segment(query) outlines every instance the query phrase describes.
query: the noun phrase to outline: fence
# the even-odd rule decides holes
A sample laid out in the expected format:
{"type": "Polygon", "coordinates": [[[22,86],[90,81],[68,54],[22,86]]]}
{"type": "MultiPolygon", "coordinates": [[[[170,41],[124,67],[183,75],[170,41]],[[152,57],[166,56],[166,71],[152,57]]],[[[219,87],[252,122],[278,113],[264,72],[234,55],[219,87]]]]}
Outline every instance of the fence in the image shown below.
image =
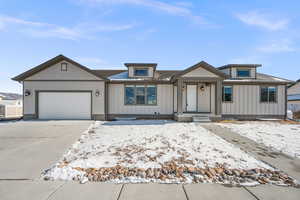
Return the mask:
{"type": "Polygon", "coordinates": [[[22,116],[23,114],[23,110],[21,105],[0,105],[0,118],[18,118],[22,116]]]}

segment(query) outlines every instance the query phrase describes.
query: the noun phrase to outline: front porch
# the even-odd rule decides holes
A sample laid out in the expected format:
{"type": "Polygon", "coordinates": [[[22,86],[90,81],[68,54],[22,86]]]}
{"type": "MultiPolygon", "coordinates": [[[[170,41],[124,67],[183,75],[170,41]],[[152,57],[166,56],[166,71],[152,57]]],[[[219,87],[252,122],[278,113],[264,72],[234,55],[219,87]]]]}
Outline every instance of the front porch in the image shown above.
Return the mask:
{"type": "Polygon", "coordinates": [[[194,119],[201,118],[205,120],[212,121],[216,121],[221,119],[222,93],[222,80],[218,78],[204,78],[202,77],[192,78],[179,78],[177,81],[177,103],[174,115],[174,119],[178,121],[186,121],[184,122],[198,121],[194,119]]]}

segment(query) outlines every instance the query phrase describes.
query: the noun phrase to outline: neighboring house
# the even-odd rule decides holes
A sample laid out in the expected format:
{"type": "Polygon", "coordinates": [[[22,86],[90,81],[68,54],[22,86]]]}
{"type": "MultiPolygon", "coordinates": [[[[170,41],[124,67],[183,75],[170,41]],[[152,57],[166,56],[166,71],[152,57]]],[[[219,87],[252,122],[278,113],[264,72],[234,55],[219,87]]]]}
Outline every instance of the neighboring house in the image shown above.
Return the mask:
{"type": "Polygon", "coordinates": [[[183,70],[158,70],[156,63],[125,63],[126,70],[92,70],[62,55],[56,57],[13,78],[23,84],[24,96],[24,119],[36,118],[43,119],[85,119],[110,120],[119,117],[154,118],[174,119],[180,121],[191,121],[195,117],[208,117],[213,120],[224,118],[250,119],[261,118],[285,118],[287,109],[286,90],[287,86],[291,81],[264,74],[257,73],[258,64],[232,64],[216,68],[203,61],[193,66],[183,70]]]}
{"type": "Polygon", "coordinates": [[[299,80],[288,88],[288,109],[294,112],[296,111],[300,111],[300,78],[299,80]]]}
{"type": "Polygon", "coordinates": [[[22,96],[17,94],[11,93],[1,93],[0,96],[0,119],[7,118],[18,118],[22,117],[23,113],[22,104],[22,96]]]}

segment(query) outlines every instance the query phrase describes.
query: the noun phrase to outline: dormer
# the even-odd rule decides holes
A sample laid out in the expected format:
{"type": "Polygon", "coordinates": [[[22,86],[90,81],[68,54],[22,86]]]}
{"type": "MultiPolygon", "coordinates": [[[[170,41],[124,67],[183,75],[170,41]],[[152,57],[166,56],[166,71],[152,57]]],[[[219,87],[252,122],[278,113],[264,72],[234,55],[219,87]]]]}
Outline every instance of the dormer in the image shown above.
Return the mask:
{"type": "Polygon", "coordinates": [[[230,78],[235,79],[256,79],[256,78],[257,67],[261,67],[261,65],[260,64],[229,64],[218,68],[219,70],[228,75],[230,75],[230,78]]]}
{"type": "Polygon", "coordinates": [[[154,76],[157,64],[155,63],[125,63],[125,65],[128,69],[128,77],[131,78],[153,78],[154,76]]]}

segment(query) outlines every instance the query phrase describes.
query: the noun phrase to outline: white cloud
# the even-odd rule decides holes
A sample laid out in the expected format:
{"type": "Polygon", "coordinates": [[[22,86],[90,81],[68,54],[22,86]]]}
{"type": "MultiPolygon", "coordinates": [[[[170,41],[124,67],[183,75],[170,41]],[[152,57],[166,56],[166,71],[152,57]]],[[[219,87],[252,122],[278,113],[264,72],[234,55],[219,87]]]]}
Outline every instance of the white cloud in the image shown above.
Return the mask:
{"type": "Polygon", "coordinates": [[[76,40],[84,38],[87,39],[92,38],[92,34],[99,32],[112,31],[120,31],[127,30],[133,28],[136,24],[124,24],[120,25],[87,23],[79,24],[75,26],[71,27],[60,26],[58,25],[40,22],[30,21],[18,18],[6,16],[0,16],[0,30],[12,30],[20,32],[36,37],[51,37],[65,39],[76,40]]]}
{"type": "Polygon", "coordinates": [[[101,5],[105,4],[108,5],[127,4],[146,7],[172,15],[184,17],[189,18],[194,22],[204,24],[206,23],[204,19],[200,16],[194,15],[192,11],[188,8],[187,3],[188,2],[175,2],[175,4],[172,4],[164,2],[157,0],[76,0],[82,3],[86,3],[92,5],[101,5]]]}
{"type": "Polygon", "coordinates": [[[285,29],[288,26],[289,20],[285,19],[280,19],[276,18],[273,16],[257,12],[258,11],[251,11],[251,12],[236,14],[236,16],[239,20],[248,25],[251,25],[259,27],[265,29],[269,31],[276,31],[285,29]]]}
{"type": "Polygon", "coordinates": [[[288,39],[281,39],[279,40],[273,40],[263,45],[258,47],[257,50],[264,53],[276,53],[289,52],[293,52],[297,50],[293,47],[292,46],[292,41],[288,39]]]}

